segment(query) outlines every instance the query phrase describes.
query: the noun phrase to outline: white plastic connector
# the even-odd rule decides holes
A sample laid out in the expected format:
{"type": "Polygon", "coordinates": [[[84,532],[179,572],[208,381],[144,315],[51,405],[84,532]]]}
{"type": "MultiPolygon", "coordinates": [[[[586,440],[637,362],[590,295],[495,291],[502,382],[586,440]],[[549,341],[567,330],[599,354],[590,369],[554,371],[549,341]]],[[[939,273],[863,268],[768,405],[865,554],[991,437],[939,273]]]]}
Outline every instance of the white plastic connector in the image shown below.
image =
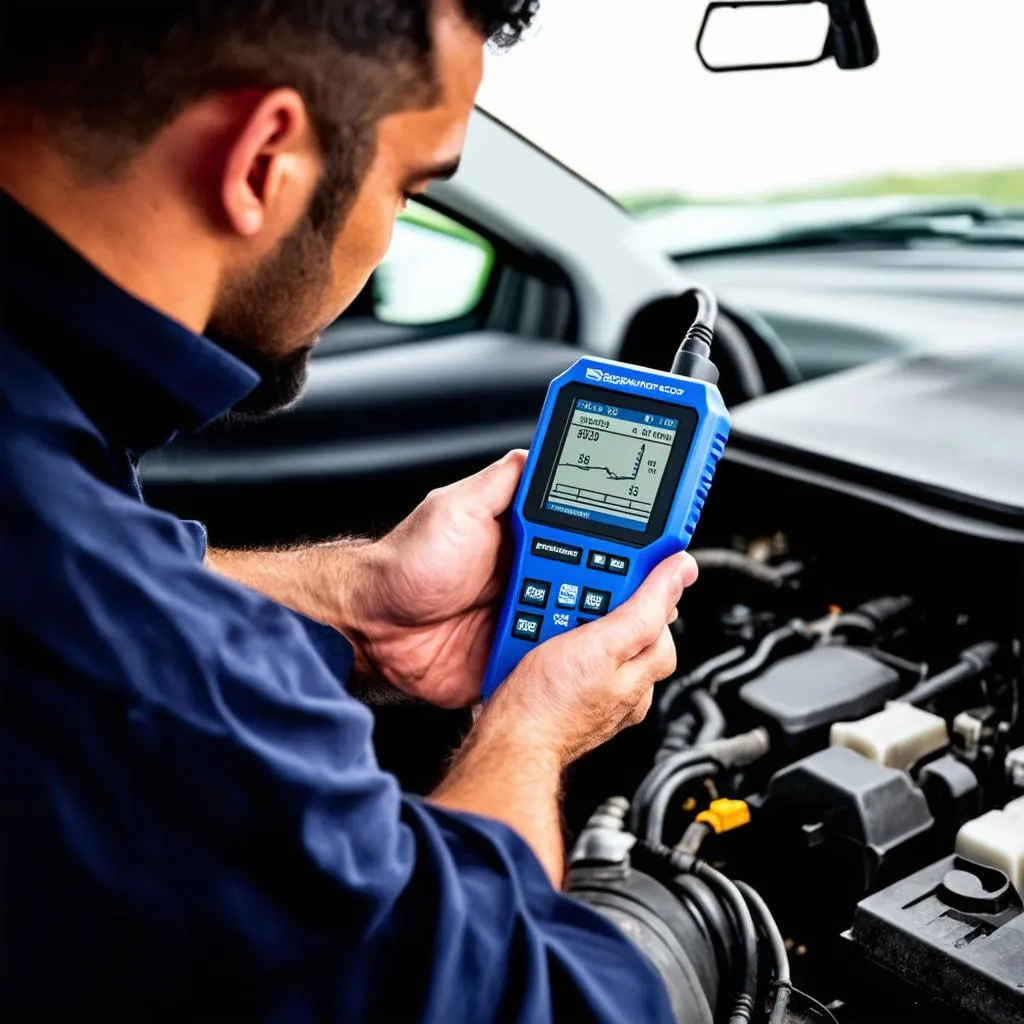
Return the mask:
{"type": "Polygon", "coordinates": [[[1024,747],[1019,747],[1008,752],[1005,761],[1005,767],[1007,778],[1011,785],[1016,788],[1024,789],[1024,747]]]}
{"type": "Polygon", "coordinates": [[[955,849],[957,854],[975,862],[999,869],[1006,874],[1020,895],[1024,898],[1024,796],[1010,802],[1001,810],[992,810],[964,824],[957,834],[955,849]]]}
{"type": "Polygon", "coordinates": [[[950,741],[944,718],[899,701],[889,703],[884,710],[858,721],[833,723],[830,732],[830,744],[850,749],[885,766],[908,771],[924,757],[946,747],[950,741]]]}

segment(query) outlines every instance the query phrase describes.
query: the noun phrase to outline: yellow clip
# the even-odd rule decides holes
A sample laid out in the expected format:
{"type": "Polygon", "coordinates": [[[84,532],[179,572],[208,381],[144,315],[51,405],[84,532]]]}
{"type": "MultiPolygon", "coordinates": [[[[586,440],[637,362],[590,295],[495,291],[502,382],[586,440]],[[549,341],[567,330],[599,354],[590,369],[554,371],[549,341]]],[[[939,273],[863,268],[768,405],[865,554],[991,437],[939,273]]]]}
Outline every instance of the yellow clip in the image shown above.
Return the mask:
{"type": "Polygon", "coordinates": [[[750,813],[749,808],[745,801],[737,799],[720,798],[712,801],[707,809],[696,816],[695,821],[709,824],[716,834],[720,834],[749,823],[750,819],[750,813]]]}

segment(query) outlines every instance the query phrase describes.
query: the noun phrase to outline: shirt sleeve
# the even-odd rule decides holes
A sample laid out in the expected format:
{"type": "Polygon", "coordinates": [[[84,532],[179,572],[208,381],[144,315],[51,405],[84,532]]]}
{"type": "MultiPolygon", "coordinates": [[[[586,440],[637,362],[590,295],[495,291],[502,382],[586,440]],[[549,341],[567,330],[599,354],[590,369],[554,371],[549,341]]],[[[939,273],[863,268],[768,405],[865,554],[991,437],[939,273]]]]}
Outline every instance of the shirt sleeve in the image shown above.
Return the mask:
{"type": "Polygon", "coordinates": [[[116,1019],[223,1019],[470,1022],[575,1020],[669,1022],[668,995],[650,964],[607,920],[554,890],[529,848],[514,832],[492,820],[445,811],[403,794],[373,758],[371,713],[350,696],[313,645],[297,616],[198,565],[181,523],[109,492],[98,498],[69,471],[51,497],[3,534],[3,558],[32,569],[32,586],[3,589],[4,637],[0,657],[5,699],[0,764],[20,784],[3,789],[4,877],[19,879],[5,896],[5,943],[3,988],[29,1016],[116,1019]]]}
{"type": "MultiPolygon", "coordinates": [[[[320,655],[333,675],[342,681],[349,678],[355,665],[352,647],[342,634],[332,627],[298,612],[293,609],[289,609],[303,627],[311,644],[320,655]]],[[[181,520],[181,525],[184,530],[184,534],[192,543],[197,561],[201,563],[205,560],[208,548],[208,532],[204,523],[198,520],[181,520]]]]}

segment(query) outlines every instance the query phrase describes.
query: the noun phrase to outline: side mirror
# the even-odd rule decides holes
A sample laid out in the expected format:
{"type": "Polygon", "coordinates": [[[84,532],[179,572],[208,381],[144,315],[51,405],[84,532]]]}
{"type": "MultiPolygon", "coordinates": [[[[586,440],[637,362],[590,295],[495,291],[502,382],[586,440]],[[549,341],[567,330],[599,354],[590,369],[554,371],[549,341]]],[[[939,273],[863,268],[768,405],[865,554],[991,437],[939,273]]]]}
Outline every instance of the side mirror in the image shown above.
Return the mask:
{"type": "Polygon", "coordinates": [[[717,0],[707,5],[696,43],[696,49],[703,66],[711,72],[723,72],[806,66],[832,59],[843,70],[867,67],[878,59],[878,44],[865,0],[717,0]]]}
{"type": "Polygon", "coordinates": [[[449,217],[421,203],[411,202],[396,224],[389,250],[373,276],[373,315],[382,322],[399,325],[423,325],[441,323],[467,315],[477,307],[491,278],[495,260],[495,251],[488,241],[449,217]]]}

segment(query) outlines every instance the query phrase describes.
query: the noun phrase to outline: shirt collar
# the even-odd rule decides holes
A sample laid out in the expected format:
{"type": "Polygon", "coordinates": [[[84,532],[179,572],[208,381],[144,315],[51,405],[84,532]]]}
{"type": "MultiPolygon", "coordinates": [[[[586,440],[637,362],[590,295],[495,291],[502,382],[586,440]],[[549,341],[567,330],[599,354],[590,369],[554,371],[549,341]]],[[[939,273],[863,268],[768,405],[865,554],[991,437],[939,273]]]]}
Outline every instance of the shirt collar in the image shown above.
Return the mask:
{"type": "Polygon", "coordinates": [[[137,454],[166,443],[178,432],[195,430],[224,414],[257,386],[260,375],[219,346],[124,291],[0,189],[0,290],[5,321],[10,310],[17,322],[11,333],[53,371],[101,430],[137,454]]]}

